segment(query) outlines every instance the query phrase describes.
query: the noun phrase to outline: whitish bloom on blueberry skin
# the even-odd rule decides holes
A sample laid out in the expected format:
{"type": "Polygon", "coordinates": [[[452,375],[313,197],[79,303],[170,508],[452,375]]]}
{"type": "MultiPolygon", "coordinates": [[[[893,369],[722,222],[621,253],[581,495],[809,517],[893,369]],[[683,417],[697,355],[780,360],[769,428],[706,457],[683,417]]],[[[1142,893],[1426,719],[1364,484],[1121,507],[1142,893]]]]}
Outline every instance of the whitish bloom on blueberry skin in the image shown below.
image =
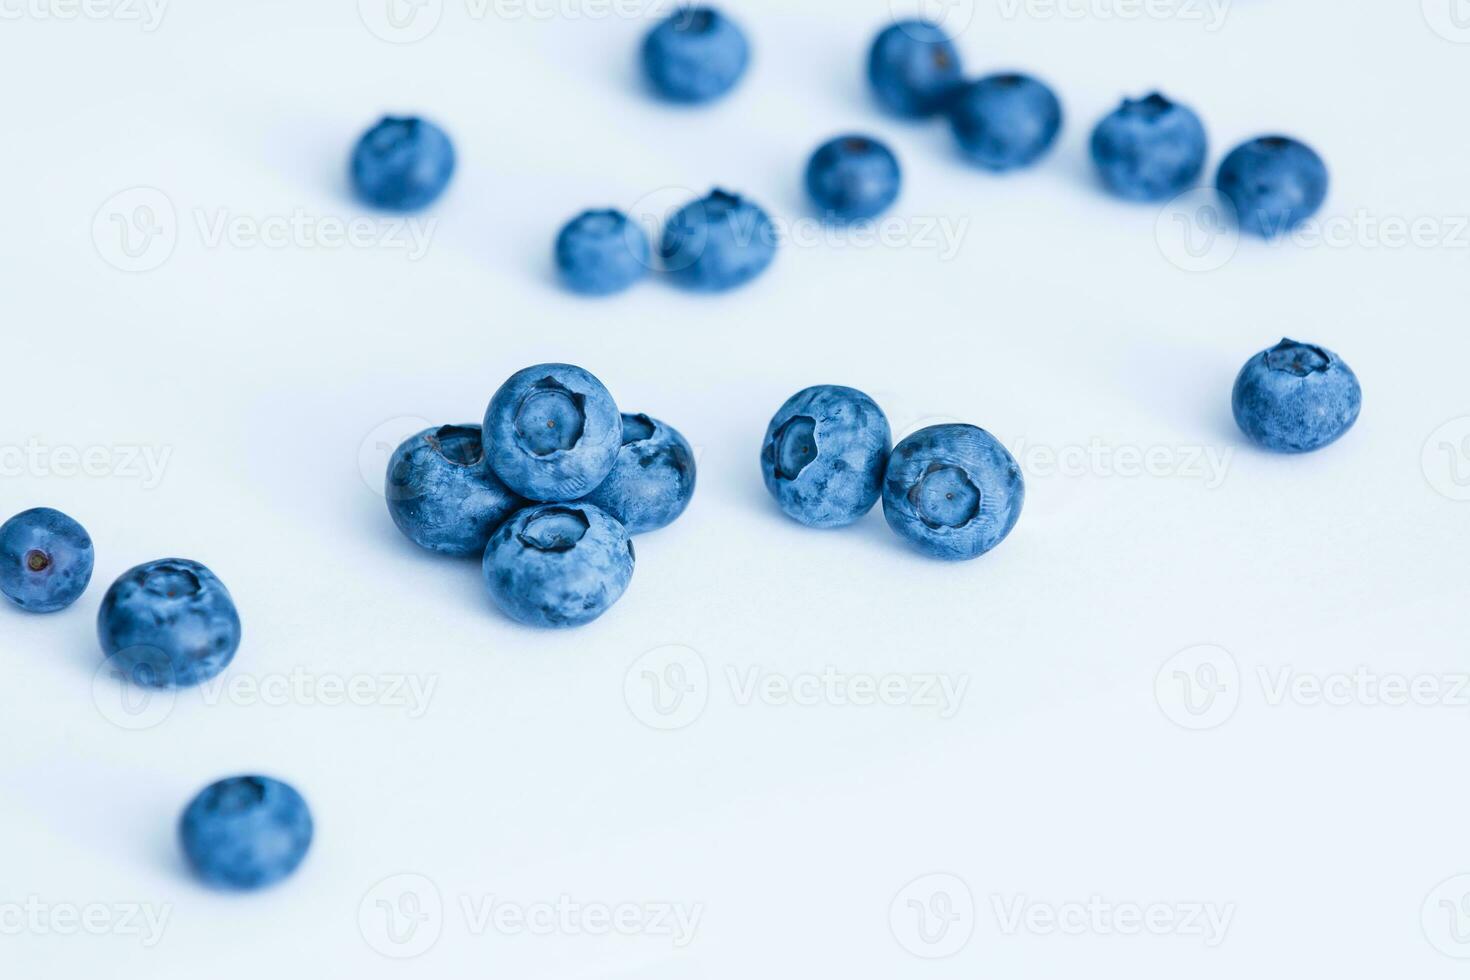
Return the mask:
{"type": "Polygon", "coordinates": [[[744,285],[763,273],[774,259],[779,239],[774,224],[762,208],[737,194],[715,189],[706,197],[692,202],[673,214],[665,226],[660,245],[660,257],[667,274],[678,284],[694,290],[713,292],[728,290],[744,285]]]}
{"type": "Polygon", "coordinates": [[[651,245],[642,227],[616,209],[585,211],[563,227],[556,240],[555,261],[562,280],[571,290],[587,295],[604,296],[623,291],[644,277],[652,263],[651,245]]]}
{"type": "Polygon", "coordinates": [[[827,142],[814,153],[806,172],[806,187],[819,211],[830,219],[850,221],[875,217],[888,209],[898,197],[901,183],[901,171],[897,157],[885,144],[873,138],[861,135],[846,135],[827,142]]]}
{"type": "Polygon", "coordinates": [[[596,488],[612,470],[622,441],[622,418],[610,393],[596,377],[582,368],[566,364],[553,363],[530,366],[511,376],[494,395],[485,414],[483,429],[492,469],[512,491],[532,501],[551,502],[577,500],[596,488]]]}
{"type": "Polygon", "coordinates": [[[493,472],[483,450],[481,425],[443,425],[416,434],[397,448],[388,465],[385,493],[388,508],[397,527],[418,545],[434,552],[459,557],[480,557],[493,530],[513,512],[528,503],[508,489],[493,472]]]}
{"type": "Polygon", "coordinates": [[[557,628],[582,626],[598,618],[622,596],[631,579],[635,561],[633,544],[623,526],[595,505],[580,503],[539,505],[518,512],[494,534],[484,555],[483,570],[487,588],[498,606],[511,618],[530,626],[557,628]]]}
{"type": "Polygon", "coordinates": [[[1362,393],[1357,376],[1337,354],[1324,348],[1283,339],[1278,345],[1253,357],[1240,372],[1233,390],[1232,407],[1238,426],[1257,445],[1276,452],[1299,453],[1316,450],[1335,442],[1355,424],[1361,411],[1362,393]]]}
{"type": "Polygon", "coordinates": [[[1304,144],[1285,136],[1267,136],[1252,140],[1234,149],[1221,164],[1216,181],[1218,190],[1232,202],[1241,228],[1262,237],[1271,238],[1289,232],[1316,213],[1325,201],[1329,184],[1329,174],[1321,156],[1304,144]]]}
{"type": "Polygon", "coordinates": [[[216,887],[250,891],[272,884],[291,874],[302,863],[313,839],[313,820],[304,798],[290,785],[267,777],[250,775],[221,779],[202,790],[185,809],[179,824],[180,843],[189,865],[203,881],[216,887]]]}
{"type": "Polygon", "coordinates": [[[962,83],[962,64],[957,48],[943,28],[931,22],[920,20],[906,20],[890,25],[877,36],[869,53],[868,78],[876,98],[885,109],[896,115],[914,118],[929,116],[939,111],[962,83]]]}
{"type": "Polygon", "coordinates": [[[86,590],[92,576],[94,561],[93,544],[85,529],[69,516],[50,508],[35,508],[16,515],[0,526],[0,591],[15,605],[30,612],[48,613],[67,608],[86,590]]]}
{"type": "Polygon", "coordinates": [[[807,388],[788,399],[771,419],[763,443],[760,462],[766,487],[783,511],[796,520],[811,527],[828,528],[850,525],[872,509],[881,494],[884,469],[891,444],[891,431],[885,414],[869,396],[855,389],[832,384],[807,388]]]}
{"type": "Polygon", "coordinates": [[[1015,73],[990,75],[964,86],[946,104],[952,129],[966,159],[987,170],[1002,172],[1030,166],[1039,160],[1054,144],[1062,126],[1062,106],[1050,88],[1032,77],[1015,73]]]}
{"type": "Polygon", "coordinates": [[[925,428],[903,440],[892,452],[885,476],[883,495],[885,517],[893,530],[929,556],[949,560],[967,560],[981,556],[999,544],[1013,529],[1024,505],[1024,481],[1018,463],[990,433],[971,425],[947,424],[925,428]]]}
{"type": "Polygon", "coordinates": [[[629,534],[646,533],[669,525],[683,513],[692,498],[696,481],[696,465],[693,451],[682,435],[672,427],[647,415],[623,414],[623,443],[612,472],[584,501],[600,508],[623,525],[629,534]]]}
{"type": "Polygon", "coordinates": [[[1092,134],[1091,155],[1103,183],[1113,194],[1126,199],[1144,201],[1167,200],[1195,187],[1206,162],[1208,141],[1203,124],[1192,110],[1156,92],[1138,100],[1126,99],[1120,107],[1100,121],[1092,134]]]}
{"type": "Polygon", "coordinates": [[[421,118],[385,116],[362,136],[353,151],[350,164],[351,179],[356,194],[369,205],[389,210],[408,211],[423,208],[437,199],[450,182],[456,163],[455,151],[448,135],[435,124],[421,118]]]}
{"type": "Polygon", "coordinates": [[[216,676],[232,661],[241,640],[241,623],[232,598],[222,582],[205,565],[185,559],[163,559],[138,566],[123,574],[106,593],[97,617],[100,646],[113,665],[136,684],[159,688],[194,686],[216,676]]]}
{"type": "Polygon", "coordinates": [[[656,25],[645,38],[642,50],[642,62],[648,80],[657,93],[670,101],[694,104],[713,101],[729,93],[744,75],[750,60],[750,46],[741,28],[718,10],[703,5],[680,9],[656,25]]]}

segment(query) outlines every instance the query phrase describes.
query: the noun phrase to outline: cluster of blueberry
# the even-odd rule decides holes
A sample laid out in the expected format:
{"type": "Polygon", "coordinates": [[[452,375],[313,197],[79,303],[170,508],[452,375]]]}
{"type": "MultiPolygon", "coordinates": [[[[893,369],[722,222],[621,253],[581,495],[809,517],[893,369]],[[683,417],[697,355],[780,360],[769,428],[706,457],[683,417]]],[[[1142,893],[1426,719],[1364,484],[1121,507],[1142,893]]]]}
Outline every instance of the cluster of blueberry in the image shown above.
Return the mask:
{"type": "Polygon", "coordinates": [[[592,622],[621,597],[632,576],[635,560],[631,536],[665,527],[680,516],[692,497],[697,477],[693,451],[679,431],[646,415],[621,414],[606,387],[588,371],[567,364],[540,364],[516,372],[492,397],[481,425],[448,425],[423,431],[398,446],[389,463],[385,493],[392,518],[403,533],[420,546],[444,555],[481,558],[485,583],[496,604],[518,622],[541,627],[572,627],[592,622]]]}
{"type": "MultiPolygon", "coordinates": [[[[199,685],[219,674],[232,661],[241,640],[240,620],[232,598],[221,581],[204,565],[183,559],[163,559],[135,567],[122,575],[104,595],[97,621],[99,641],[110,665],[125,680],[155,689],[199,685]]],[[[302,862],[312,839],[312,820],[303,798],[289,785],[257,775],[221,779],[202,790],[184,811],[178,830],[186,859],[203,880],[219,886],[244,889],[260,887],[285,877],[302,862]]],[[[0,526],[0,591],[19,608],[38,613],[56,612],[72,605],[87,589],[94,569],[94,548],[90,536],[76,520],[54,509],[38,508],[22,512],[0,526]]]]}

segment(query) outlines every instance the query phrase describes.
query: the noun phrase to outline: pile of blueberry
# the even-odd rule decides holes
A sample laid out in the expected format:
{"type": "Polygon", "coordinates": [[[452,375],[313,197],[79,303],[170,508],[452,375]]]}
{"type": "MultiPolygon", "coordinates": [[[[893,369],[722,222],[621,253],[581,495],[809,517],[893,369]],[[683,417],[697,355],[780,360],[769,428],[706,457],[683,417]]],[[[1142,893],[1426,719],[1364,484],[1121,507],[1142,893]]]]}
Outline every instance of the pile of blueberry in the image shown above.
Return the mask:
{"type": "Polygon", "coordinates": [[[647,415],[621,414],[606,387],[587,370],[567,364],[540,364],[516,372],[492,397],[481,425],[445,425],[416,434],[396,449],[389,463],[385,491],[391,517],[403,533],[420,546],[444,555],[481,558],[485,584],[499,608],[521,623],[543,627],[573,627],[592,622],[616,602],[630,583],[635,561],[631,536],[665,527],[683,514],[697,481],[694,454],[684,437],[670,426],[647,415]]]}

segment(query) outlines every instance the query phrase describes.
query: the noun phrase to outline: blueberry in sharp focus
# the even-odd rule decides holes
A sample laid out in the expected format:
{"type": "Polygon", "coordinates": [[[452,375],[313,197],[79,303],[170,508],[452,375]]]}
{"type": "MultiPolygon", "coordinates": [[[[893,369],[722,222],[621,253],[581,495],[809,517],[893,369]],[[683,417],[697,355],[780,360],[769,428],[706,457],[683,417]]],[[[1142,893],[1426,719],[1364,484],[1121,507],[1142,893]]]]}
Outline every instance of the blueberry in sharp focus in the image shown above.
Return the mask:
{"type": "Polygon", "coordinates": [[[362,136],[353,151],[350,166],[352,184],[359,197],[370,205],[388,210],[409,211],[425,207],[437,199],[447,186],[455,169],[456,158],[452,143],[446,133],[432,122],[416,117],[398,117],[386,116],[362,136]]]}
{"type": "Polygon", "coordinates": [[[846,221],[872,218],[887,210],[897,198],[902,183],[899,162],[891,150],[878,140],[863,135],[848,135],[831,140],[819,148],[810,160],[806,173],[806,186],[819,211],[831,218],[846,221]]]}
{"type": "Polygon", "coordinates": [[[623,526],[597,506],[581,503],[537,505],[514,514],[492,537],[484,555],[483,570],[487,588],[498,606],[512,618],[527,625],[558,628],[584,625],[598,618],[620,598],[632,577],[635,560],[632,542],[623,526]]]}
{"type": "Polygon", "coordinates": [[[1020,515],[1024,500],[1024,482],[1020,468],[1010,453],[989,433],[972,425],[948,424],[925,428],[901,441],[890,457],[883,486],[884,515],[893,530],[929,556],[949,560],[971,560],[991,550],[1011,532],[1020,515]]]}
{"type": "Polygon", "coordinates": [[[1171,198],[1194,187],[1206,161],[1207,139],[1203,124],[1193,110],[1154,92],[1141,100],[1128,99],[1096,126],[1091,139],[1091,155],[1103,183],[1114,195],[1131,200],[1156,201],[1171,198]]]}
{"type": "Polygon", "coordinates": [[[416,544],[438,553],[460,557],[480,557],[493,530],[514,511],[527,503],[508,489],[494,473],[483,449],[481,425],[445,425],[420,432],[400,445],[390,459],[385,488],[388,509],[397,527],[416,544]]]}
{"type": "Polygon", "coordinates": [[[786,514],[809,527],[828,528],[850,525],[871,510],[881,494],[883,474],[891,443],[890,427],[884,413],[869,396],[855,389],[832,384],[806,388],[787,400],[770,420],[761,451],[761,467],[766,487],[786,514]]]}
{"type": "Polygon", "coordinates": [[[609,295],[623,291],[645,276],[652,262],[651,247],[644,229],[617,210],[588,210],[566,224],[558,235],[555,246],[555,261],[562,280],[571,290],[588,295],[609,295]]]}
{"type": "Polygon", "coordinates": [[[602,509],[623,525],[629,534],[640,534],[666,527],[681,515],[692,498],[696,480],[696,466],[692,448],[679,432],[667,424],[646,415],[623,414],[622,418],[623,442],[612,472],[584,501],[602,509]]]}
{"type": "Polygon", "coordinates": [[[28,611],[40,613],[54,612],[70,606],[87,588],[93,572],[94,554],[92,541],[83,527],[69,516],[50,508],[35,508],[16,515],[0,526],[0,591],[17,606],[28,611]]]}
{"type": "Polygon", "coordinates": [[[185,559],[162,559],[135,567],[122,575],[105,594],[97,619],[100,645],[114,667],[135,683],[156,688],[183,687],[198,684],[217,676],[233,659],[241,638],[241,623],[232,598],[222,582],[205,565],[185,559]]]}
{"type": "Polygon", "coordinates": [[[622,418],[610,393],[595,376],[577,366],[553,363],[530,366],[511,376],[492,397],[484,419],[483,430],[492,469],[506,486],[528,500],[550,502],[575,500],[594,490],[612,470],[622,441],[622,418]]]}
{"type": "Polygon", "coordinates": [[[1062,124],[1062,107],[1052,90],[1040,81],[1022,74],[1008,73],[986,76],[961,88],[948,103],[947,109],[952,129],[966,159],[985,169],[1002,172],[1030,166],[1039,160],[1055,143],[1062,124]]]}
{"type": "Polygon", "coordinates": [[[1221,164],[1216,179],[1217,188],[1234,206],[1238,222],[1242,228],[1261,237],[1270,238],[1289,232],[1318,211],[1326,198],[1329,182],[1328,171],[1320,156],[1305,144],[1284,136],[1267,136],[1252,140],[1234,149],[1221,164]]]}
{"type": "Polygon", "coordinates": [[[767,213],[757,205],[739,195],[716,189],[706,197],[690,203],[673,214],[665,225],[660,245],[660,257],[667,273],[676,283],[694,290],[716,292],[736,288],[753,280],[768,268],[774,259],[778,242],[776,228],[767,213]]]}
{"type": "Polygon", "coordinates": [[[1324,348],[1286,339],[1250,359],[1239,374],[1233,390],[1232,407],[1237,424],[1252,441],[1267,449],[1290,454],[1317,450],[1337,440],[1352,427],[1360,415],[1362,395],[1358,377],[1338,355],[1324,348]]]}
{"type": "Polygon", "coordinates": [[[646,36],[642,48],[642,62],[648,80],[658,94],[671,101],[694,104],[712,101],[730,92],[744,75],[750,60],[750,46],[741,28],[723,13],[711,7],[693,6],[680,9],[656,25],[646,36]]]}
{"type": "Polygon", "coordinates": [[[252,890],[270,885],[290,875],[302,863],[313,839],[313,822],[307,803],[294,788],[283,782],[262,776],[248,775],[223,779],[206,787],[186,806],[179,823],[179,840],[189,865],[200,878],[212,886],[241,890],[252,890]]]}
{"type": "Polygon", "coordinates": [[[937,113],[962,82],[962,67],[958,50],[944,29],[935,23],[922,20],[904,20],[891,25],[878,35],[870,51],[868,66],[869,82],[880,104],[890,112],[904,117],[919,118],[937,113]]]}

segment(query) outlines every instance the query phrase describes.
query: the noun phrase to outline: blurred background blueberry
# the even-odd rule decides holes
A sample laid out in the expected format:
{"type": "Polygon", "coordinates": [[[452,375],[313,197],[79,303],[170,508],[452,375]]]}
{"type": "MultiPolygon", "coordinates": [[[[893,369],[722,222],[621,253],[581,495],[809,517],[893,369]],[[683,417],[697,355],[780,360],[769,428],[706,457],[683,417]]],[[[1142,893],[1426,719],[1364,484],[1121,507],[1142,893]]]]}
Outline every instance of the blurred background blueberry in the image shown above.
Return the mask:
{"type": "Polygon", "coordinates": [[[733,89],[745,73],[750,59],[750,46],[741,28],[718,10],[704,5],[680,8],[654,27],[645,38],[642,50],[642,61],[647,78],[656,92],[672,102],[703,103],[719,98],[733,89]]]}
{"type": "Polygon", "coordinates": [[[1329,183],[1329,175],[1325,164],[1317,153],[1305,144],[1284,136],[1267,136],[1252,140],[1234,149],[1221,164],[1216,181],[1218,189],[1234,206],[1238,222],[1243,229],[1265,238],[1272,238],[1290,231],[1317,212],[1325,200],[1329,183]]]}
{"type": "Polygon", "coordinates": [[[385,116],[361,137],[352,154],[350,168],[353,187],[360,198],[374,207],[398,211],[418,210],[432,203],[446,188],[454,172],[456,161],[453,145],[444,130],[422,118],[385,116]]]}
{"type": "Polygon", "coordinates": [[[561,229],[555,244],[555,261],[562,280],[571,290],[588,295],[608,295],[623,291],[645,276],[652,263],[651,248],[645,231],[619,210],[588,210],[570,221],[561,229]]]}
{"type": "Polygon", "coordinates": [[[1232,409],[1239,427],[1257,445],[1277,452],[1298,453],[1319,449],[1337,440],[1353,426],[1359,417],[1362,397],[1360,384],[1354,372],[1334,353],[1324,348],[1287,339],[1250,359],[1239,374],[1232,395],[1232,409]]]}
{"type": "Polygon", "coordinates": [[[1154,201],[1169,199],[1195,187],[1206,161],[1207,136],[1199,117],[1190,109],[1154,92],[1141,100],[1128,99],[1117,109],[1101,120],[1092,134],[1091,155],[1103,183],[1115,195],[1129,200],[1154,201]]]}
{"type": "Polygon", "coordinates": [[[1021,74],[1007,73],[987,76],[965,86],[954,95],[947,107],[951,126],[963,154],[970,161],[988,170],[1002,172],[1029,166],[1039,160],[1054,144],[1062,124],[1061,105],[1051,89],[1037,79],[1021,74]]]}
{"type": "Polygon", "coordinates": [[[314,837],[313,821],[306,802],[291,785],[262,776],[249,775],[227,778],[209,785],[190,802],[179,821],[180,844],[191,868],[205,882],[216,887],[247,891],[268,886],[290,875],[303,861],[314,837]]]}
{"type": "Polygon", "coordinates": [[[241,640],[241,623],[232,598],[222,582],[205,565],[185,559],[163,559],[137,566],[124,573],[105,594],[98,616],[99,642],[114,668],[136,684],[158,688],[193,686],[217,676],[232,660],[241,640]]]}
{"type": "Polygon", "coordinates": [[[482,427],[492,470],[514,492],[532,501],[563,501],[581,498],[598,486],[613,468],[622,440],[622,418],[610,393],[594,375],[574,365],[552,363],[528,367],[511,376],[490,399],[482,427]]]}
{"type": "Polygon", "coordinates": [[[16,515],[0,526],[0,590],[14,605],[31,612],[44,613],[58,611],[71,605],[87,588],[93,572],[94,554],[92,541],[83,527],[69,516],[50,508],[35,508],[16,515]]]}
{"type": "Polygon", "coordinates": [[[671,426],[645,415],[623,414],[623,443],[612,472],[584,501],[602,509],[625,527],[629,534],[641,534],[667,526],[681,515],[692,498],[696,481],[696,465],[693,451],[682,435],[671,426]]]}
{"type": "Polygon", "coordinates": [[[887,469],[883,488],[884,516],[892,529],[927,555],[946,560],[969,560],[984,554],[1004,540],[1020,518],[1025,492],[1021,469],[1010,453],[989,433],[972,425],[948,424],[925,428],[904,439],[893,451],[887,469]]]}
{"type": "Polygon", "coordinates": [[[937,24],[922,20],[903,20],[889,26],[877,36],[870,51],[868,63],[868,79],[879,104],[891,113],[910,118],[920,118],[936,114],[963,81],[961,60],[957,49],[945,30],[937,24]]]}
{"type": "Polygon", "coordinates": [[[506,614],[525,625],[553,628],[581,626],[598,618],[620,598],[630,582],[634,566],[634,547],[624,527],[598,507],[584,503],[542,505],[522,510],[505,523],[493,536],[484,556],[483,573],[490,595],[506,614]]]}
{"type": "Polygon", "coordinates": [[[481,425],[445,425],[420,432],[400,445],[391,457],[387,472],[385,490],[388,509],[397,527],[415,543],[434,552],[459,557],[481,557],[492,532],[511,513],[527,503],[508,489],[494,473],[483,450],[481,425]]]}
{"type": "Polygon", "coordinates": [[[806,171],[806,186],[819,211],[831,218],[848,221],[875,217],[889,208],[898,197],[901,181],[900,165],[892,151],[880,141],[863,135],[848,135],[831,140],[820,147],[811,158],[806,171]]]}
{"type": "Polygon", "coordinates": [[[833,384],[806,388],[789,398],[772,417],[767,429],[760,456],[762,474],[768,491],[787,515],[811,527],[830,528],[850,525],[872,509],[881,494],[883,473],[891,443],[890,427],[884,413],[870,397],[858,390],[833,384]]]}
{"type": "Polygon", "coordinates": [[[774,259],[778,243],[777,231],[769,216],[761,207],[739,195],[716,189],[706,197],[692,202],[673,214],[664,227],[659,252],[665,271],[678,284],[694,290],[712,292],[729,290],[750,282],[766,270],[774,259]]]}

